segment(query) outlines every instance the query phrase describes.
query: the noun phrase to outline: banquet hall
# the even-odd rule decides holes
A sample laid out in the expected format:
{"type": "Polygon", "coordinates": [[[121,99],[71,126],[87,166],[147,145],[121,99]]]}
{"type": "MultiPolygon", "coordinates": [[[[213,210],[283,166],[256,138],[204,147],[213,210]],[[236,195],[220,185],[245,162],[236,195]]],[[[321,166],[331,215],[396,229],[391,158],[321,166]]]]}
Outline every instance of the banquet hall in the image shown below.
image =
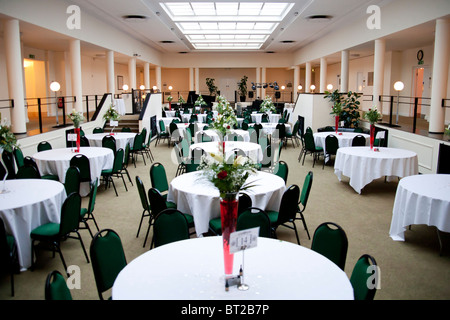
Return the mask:
{"type": "Polygon", "coordinates": [[[47,300],[46,284],[52,271],[60,272],[73,300],[123,299],[202,300],[344,300],[356,298],[352,274],[364,254],[376,259],[374,300],[446,300],[450,298],[450,191],[450,3],[446,0],[419,1],[415,0],[190,1],[120,0],[18,0],[0,2],[0,79],[0,125],[14,135],[16,143],[11,150],[1,139],[2,165],[8,174],[0,187],[0,217],[4,221],[6,234],[15,238],[18,260],[15,272],[2,271],[0,278],[0,300],[47,300]],[[260,226],[257,246],[234,254],[234,274],[243,264],[247,290],[223,284],[222,234],[213,231],[213,220],[220,225],[222,193],[199,178],[203,171],[190,166],[196,151],[213,157],[223,151],[223,160],[232,156],[236,165],[239,154],[257,164],[255,186],[242,190],[270,221],[269,236],[263,236],[260,226]],[[155,226],[145,214],[139,180],[147,197],[165,178],[167,189],[158,191],[179,210],[189,229],[185,240],[159,245],[155,226]],[[93,256],[95,235],[105,230],[114,231],[120,240],[126,263],[106,291],[100,294],[93,256]],[[65,202],[75,199],[89,219],[80,218],[78,234],[82,242],[63,236],[59,244],[63,257],[45,245],[45,225],[61,222],[65,202]],[[316,231],[329,222],[343,231],[346,245],[341,266],[315,248],[316,231]],[[77,195],[66,193],[67,175],[75,155],[85,155],[89,160],[89,177],[81,181],[77,195]],[[293,220],[277,223],[282,200],[293,185],[299,188],[293,220]],[[26,161],[35,164],[39,177],[27,183],[19,171],[26,161]],[[232,112],[227,128],[216,126],[226,112],[232,112]],[[164,167],[164,175],[154,179],[151,170],[164,167]],[[362,147],[352,145],[355,136],[363,136],[362,147]],[[307,199],[302,204],[307,179],[311,179],[307,199]],[[213,247],[217,260],[202,254],[213,247]],[[328,143],[331,135],[338,145],[334,151],[328,143]],[[289,168],[283,176],[279,169],[283,163],[289,168]],[[285,268],[278,275],[272,271],[277,268],[285,268]],[[64,266],[71,266],[72,278],[64,266]],[[369,118],[375,109],[376,119],[369,118]]]}

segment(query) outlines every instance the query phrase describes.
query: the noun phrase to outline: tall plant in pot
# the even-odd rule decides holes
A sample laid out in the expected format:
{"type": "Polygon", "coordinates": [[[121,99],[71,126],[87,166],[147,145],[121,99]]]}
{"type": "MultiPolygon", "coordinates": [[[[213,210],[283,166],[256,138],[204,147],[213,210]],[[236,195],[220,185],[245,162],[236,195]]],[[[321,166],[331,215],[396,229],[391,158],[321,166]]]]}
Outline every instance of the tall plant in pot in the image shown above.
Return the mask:
{"type": "Polygon", "coordinates": [[[206,84],[208,88],[210,95],[212,96],[216,94],[218,90],[217,85],[216,87],[214,83],[215,79],[213,78],[206,78],[206,84]]]}
{"type": "Polygon", "coordinates": [[[329,101],[333,103],[332,110],[332,114],[337,115],[334,111],[340,109],[339,116],[339,121],[344,121],[344,128],[355,128],[359,127],[360,115],[359,109],[360,103],[358,100],[360,96],[358,93],[350,91],[347,93],[341,93],[337,90],[333,91],[334,92],[325,91],[324,99],[329,99],[329,101]],[[340,104],[341,108],[338,108],[340,104]]]}
{"type": "Polygon", "coordinates": [[[243,102],[245,102],[247,93],[247,84],[248,76],[244,75],[238,83],[238,93],[240,97],[240,101],[243,102]]]}

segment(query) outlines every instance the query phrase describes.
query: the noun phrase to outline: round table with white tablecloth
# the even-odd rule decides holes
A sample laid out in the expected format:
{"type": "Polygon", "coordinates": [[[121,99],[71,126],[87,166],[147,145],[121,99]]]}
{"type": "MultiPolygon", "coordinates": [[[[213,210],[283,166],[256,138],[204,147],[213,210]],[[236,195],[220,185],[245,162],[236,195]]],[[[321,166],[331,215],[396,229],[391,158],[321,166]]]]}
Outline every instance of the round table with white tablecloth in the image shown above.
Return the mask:
{"type": "MultiPolygon", "coordinates": [[[[67,169],[70,167],[70,161],[72,157],[78,154],[70,148],[62,148],[58,149],[54,149],[43,151],[36,153],[32,156],[35,160],[38,166],[41,175],[49,174],[58,175],[60,183],[64,183],[67,169]]],[[[113,151],[109,148],[93,147],[81,147],[79,154],[83,154],[89,159],[91,178],[91,182],[94,182],[97,177],[99,182],[100,180],[102,170],[110,169],[113,167],[114,157],[113,151]]],[[[82,182],[80,188],[80,195],[85,196],[89,194],[90,190],[90,186],[88,182],[82,182]]]]}
{"type": "MultiPolygon", "coordinates": [[[[263,159],[263,154],[261,146],[260,144],[250,142],[234,141],[225,141],[225,158],[230,157],[233,153],[235,149],[239,149],[243,151],[250,159],[259,164],[263,159]]],[[[203,149],[207,153],[219,153],[219,142],[213,141],[214,142],[195,143],[190,145],[190,150],[197,148],[203,149]]]]}
{"type": "MultiPolygon", "coordinates": [[[[118,132],[111,135],[115,138],[116,144],[116,150],[120,149],[121,148],[125,151],[127,145],[133,146],[134,139],[136,135],[136,133],[128,132],[118,132]]],[[[90,146],[95,147],[102,147],[102,140],[105,136],[109,136],[111,134],[109,133],[96,133],[94,134],[87,134],[85,135],[86,137],[89,141],[90,146]]]]}
{"type": "MultiPolygon", "coordinates": [[[[257,301],[266,300],[350,300],[354,298],[352,286],[346,273],[324,256],[310,249],[289,242],[266,238],[258,237],[256,247],[245,250],[244,281],[249,287],[247,291],[242,291],[232,285],[226,292],[223,277],[223,264],[222,237],[205,237],[174,242],[150,250],[130,262],[117,276],[112,289],[113,300],[223,300],[253,300],[257,301]]],[[[234,274],[238,274],[240,265],[243,264],[243,251],[234,254],[234,274]]]]}
{"type": "MultiPolygon", "coordinates": [[[[277,122],[281,119],[281,115],[279,114],[269,113],[271,114],[268,114],[269,123],[279,123],[277,122]]],[[[261,123],[262,121],[262,119],[263,113],[252,113],[251,116],[253,122],[256,123],[261,123]]]]}
{"type": "MultiPolygon", "coordinates": [[[[263,130],[269,135],[273,135],[278,123],[261,123],[262,127],[263,130]]],[[[292,131],[291,125],[288,123],[286,123],[284,124],[285,128],[285,132],[287,133],[291,133],[292,131]]],[[[249,126],[250,127],[254,126],[256,124],[254,123],[250,123],[249,126]]]]}
{"type": "MultiPolygon", "coordinates": [[[[214,130],[200,130],[198,131],[197,131],[194,138],[194,142],[197,143],[202,141],[202,133],[211,138],[211,141],[220,141],[220,137],[218,133],[214,130]]],[[[236,134],[239,138],[240,139],[245,142],[250,142],[250,135],[248,131],[246,130],[238,129],[234,129],[236,130],[232,130],[232,134],[236,134]]],[[[225,136],[225,141],[229,140],[229,135],[225,136]]]]}
{"type": "Polygon", "coordinates": [[[424,224],[430,226],[434,226],[441,231],[450,232],[450,174],[423,174],[421,175],[414,175],[401,179],[398,185],[394,202],[393,213],[390,230],[390,235],[393,240],[400,241],[405,241],[404,232],[407,227],[414,224],[424,224]]]}
{"type": "Polygon", "coordinates": [[[317,132],[313,134],[316,147],[321,147],[324,149],[324,153],[326,152],[325,143],[326,138],[328,135],[332,135],[336,137],[338,140],[338,144],[339,148],[346,147],[351,147],[352,145],[353,138],[358,135],[359,135],[363,136],[366,140],[366,144],[367,146],[370,142],[370,135],[368,134],[352,132],[338,132],[338,134],[335,133],[337,132],[317,132]]]}
{"type": "MultiPolygon", "coordinates": [[[[177,209],[184,213],[193,215],[197,235],[201,235],[209,230],[209,221],[220,216],[220,195],[219,190],[202,174],[202,170],[183,174],[173,179],[170,184],[167,200],[177,204],[177,209]]],[[[247,179],[246,184],[254,186],[243,191],[249,195],[252,200],[252,206],[266,210],[279,210],[281,199],[286,187],[283,179],[271,173],[263,172],[259,171],[247,179]]]]}
{"type": "Polygon", "coordinates": [[[417,153],[407,150],[392,148],[379,148],[379,151],[370,150],[370,147],[346,147],[344,148],[339,148],[336,155],[334,169],[339,181],[343,175],[350,178],[349,184],[353,187],[356,192],[361,193],[362,188],[373,180],[386,176],[388,180],[391,176],[402,177],[418,174],[418,160],[417,153]]]}
{"type": "Polygon", "coordinates": [[[31,241],[30,234],[32,230],[39,226],[50,222],[59,223],[60,221],[61,208],[66,196],[64,185],[57,181],[42,179],[16,179],[6,181],[6,188],[9,192],[0,194],[0,216],[4,221],[6,232],[14,236],[18,251],[19,263],[22,269],[26,269],[30,267],[32,263],[31,250],[31,241]]]}

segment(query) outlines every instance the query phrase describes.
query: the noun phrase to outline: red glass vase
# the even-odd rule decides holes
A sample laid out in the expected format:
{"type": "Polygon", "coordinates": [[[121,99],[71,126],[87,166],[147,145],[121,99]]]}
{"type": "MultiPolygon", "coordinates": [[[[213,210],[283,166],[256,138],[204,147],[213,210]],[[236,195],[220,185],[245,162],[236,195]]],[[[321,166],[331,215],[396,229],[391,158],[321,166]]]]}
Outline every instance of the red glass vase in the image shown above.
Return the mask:
{"type": "Polygon", "coordinates": [[[233,273],[234,254],[230,254],[229,250],[230,244],[230,234],[236,231],[237,218],[238,206],[238,202],[236,194],[227,194],[226,198],[221,198],[220,201],[221,223],[222,227],[223,249],[224,261],[224,270],[226,278],[232,277],[233,273]]]}
{"type": "Polygon", "coordinates": [[[80,128],[74,128],[74,130],[77,136],[76,145],[76,147],[75,152],[79,152],[80,150],[80,128]]]}
{"type": "Polygon", "coordinates": [[[339,121],[339,117],[337,114],[335,117],[335,129],[337,135],[338,133],[339,121]]]}
{"type": "Polygon", "coordinates": [[[374,144],[375,130],[375,126],[372,124],[370,124],[370,148],[373,149],[374,144]]]}

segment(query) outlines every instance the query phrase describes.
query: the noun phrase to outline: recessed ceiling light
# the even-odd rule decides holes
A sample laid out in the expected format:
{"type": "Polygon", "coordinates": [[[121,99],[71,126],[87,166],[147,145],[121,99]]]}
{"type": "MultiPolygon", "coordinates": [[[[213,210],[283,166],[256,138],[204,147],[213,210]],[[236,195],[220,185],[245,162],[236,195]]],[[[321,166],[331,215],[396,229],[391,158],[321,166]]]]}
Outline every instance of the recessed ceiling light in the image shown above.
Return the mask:
{"type": "Polygon", "coordinates": [[[168,40],[162,40],[164,41],[160,41],[160,43],[167,44],[176,43],[174,41],[168,40]]]}
{"type": "Polygon", "coordinates": [[[296,41],[290,40],[283,40],[279,42],[283,43],[293,43],[296,41]]]}
{"type": "Polygon", "coordinates": [[[130,22],[141,22],[146,20],[147,18],[146,16],[142,15],[124,15],[122,18],[127,21],[130,22]]]}

